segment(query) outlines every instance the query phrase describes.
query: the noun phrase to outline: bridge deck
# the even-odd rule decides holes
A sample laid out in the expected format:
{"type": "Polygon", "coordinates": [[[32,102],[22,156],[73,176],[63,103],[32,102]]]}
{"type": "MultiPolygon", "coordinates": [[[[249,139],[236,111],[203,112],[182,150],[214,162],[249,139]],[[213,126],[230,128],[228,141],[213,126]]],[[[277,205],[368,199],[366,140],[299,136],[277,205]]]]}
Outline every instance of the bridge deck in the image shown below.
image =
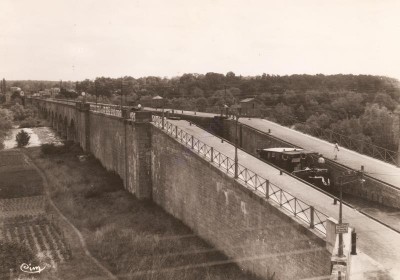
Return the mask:
{"type": "MultiPolygon", "coordinates": [[[[240,118],[239,122],[266,133],[271,129],[271,135],[303,148],[315,151],[321,154],[326,158],[333,160],[334,158],[334,148],[333,144],[315,137],[303,133],[264,119],[254,118],[240,118]]],[[[340,151],[338,154],[338,158],[337,162],[345,166],[359,171],[363,164],[366,174],[373,178],[383,181],[395,187],[400,188],[400,168],[385,162],[356,152],[339,146],[340,151]]],[[[210,117],[216,116],[217,114],[197,112],[195,116],[210,117]]],[[[183,111],[184,115],[194,115],[194,112],[190,111],[183,111]]],[[[180,110],[176,110],[177,113],[182,113],[180,110]]]]}
{"type": "MultiPolygon", "coordinates": [[[[400,245],[400,234],[371,219],[355,210],[349,207],[345,206],[343,208],[344,222],[349,222],[351,227],[355,227],[358,234],[358,247],[360,250],[358,260],[362,259],[364,264],[366,260],[371,268],[390,271],[395,280],[400,278],[400,269],[398,265],[400,262],[400,250],[392,250],[400,245]]],[[[301,199],[327,215],[338,219],[339,205],[333,205],[333,199],[290,176],[284,175],[279,175],[279,170],[244,152],[239,150],[239,163],[260,175],[268,179],[273,183],[295,196],[301,199]]],[[[221,143],[220,139],[194,125],[189,125],[188,121],[178,121],[168,120],[205,143],[213,147],[228,156],[234,159],[234,147],[227,142],[221,143]]]]}

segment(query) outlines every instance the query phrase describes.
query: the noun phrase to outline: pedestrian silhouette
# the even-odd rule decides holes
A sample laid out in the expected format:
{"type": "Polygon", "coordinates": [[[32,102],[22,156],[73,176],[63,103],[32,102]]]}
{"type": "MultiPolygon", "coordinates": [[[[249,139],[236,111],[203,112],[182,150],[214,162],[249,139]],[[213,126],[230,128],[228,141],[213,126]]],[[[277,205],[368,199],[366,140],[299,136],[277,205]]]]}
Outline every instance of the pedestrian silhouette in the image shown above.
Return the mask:
{"type": "Polygon", "coordinates": [[[338,153],[340,150],[339,151],[339,147],[338,143],[335,143],[334,148],[334,160],[337,160],[338,158],[338,153]]]}

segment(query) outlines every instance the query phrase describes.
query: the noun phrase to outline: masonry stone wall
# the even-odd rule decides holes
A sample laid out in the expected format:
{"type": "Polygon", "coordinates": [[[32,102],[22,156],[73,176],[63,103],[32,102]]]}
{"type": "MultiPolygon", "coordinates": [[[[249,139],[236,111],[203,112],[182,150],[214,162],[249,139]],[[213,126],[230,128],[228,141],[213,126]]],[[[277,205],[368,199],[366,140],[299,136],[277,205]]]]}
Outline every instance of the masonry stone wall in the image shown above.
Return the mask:
{"type": "Polygon", "coordinates": [[[89,122],[90,126],[90,151],[103,165],[107,170],[111,170],[115,172],[124,180],[124,184],[126,184],[125,161],[125,127],[123,120],[120,118],[111,116],[107,116],[103,114],[90,112],[90,118],[89,122]]]}
{"type": "Polygon", "coordinates": [[[313,233],[233,179],[196,154],[161,131],[153,126],[151,137],[152,152],[151,156],[152,164],[153,201],[194,230],[200,236],[228,255],[244,269],[266,278],[275,272],[275,279],[299,279],[330,275],[330,253],[326,250],[324,241],[313,233]]]}
{"type": "Polygon", "coordinates": [[[139,198],[151,198],[150,153],[151,146],[150,137],[150,124],[147,122],[134,122],[133,120],[116,117],[94,112],[90,112],[89,116],[90,134],[90,151],[102,164],[107,169],[115,172],[122,178],[125,188],[135,195],[139,198]]]}

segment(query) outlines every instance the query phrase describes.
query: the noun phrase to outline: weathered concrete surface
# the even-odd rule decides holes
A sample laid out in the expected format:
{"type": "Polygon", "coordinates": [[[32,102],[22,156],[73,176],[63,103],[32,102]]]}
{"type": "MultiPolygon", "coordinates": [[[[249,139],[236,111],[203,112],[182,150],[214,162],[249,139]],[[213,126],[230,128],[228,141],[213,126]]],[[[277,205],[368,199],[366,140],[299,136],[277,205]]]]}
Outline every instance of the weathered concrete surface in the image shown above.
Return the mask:
{"type": "Polygon", "coordinates": [[[157,128],[152,128],[152,164],[153,200],[167,211],[192,228],[195,232],[234,259],[240,266],[261,276],[267,277],[268,273],[276,273],[276,279],[299,279],[318,276],[329,275],[330,271],[330,253],[325,248],[325,242],[313,233],[243,186],[157,128]]]}

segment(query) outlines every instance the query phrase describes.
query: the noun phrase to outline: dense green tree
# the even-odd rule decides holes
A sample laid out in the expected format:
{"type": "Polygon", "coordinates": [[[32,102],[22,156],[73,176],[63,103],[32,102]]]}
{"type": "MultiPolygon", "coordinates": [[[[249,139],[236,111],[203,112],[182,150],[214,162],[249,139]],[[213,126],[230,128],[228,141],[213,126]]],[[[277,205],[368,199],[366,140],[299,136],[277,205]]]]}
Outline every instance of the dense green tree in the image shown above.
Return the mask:
{"type": "MultiPolygon", "coordinates": [[[[89,93],[88,99],[92,100],[96,92],[101,102],[109,102],[118,103],[121,87],[123,93],[132,104],[136,101],[151,107],[151,98],[156,95],[163,96],[166,105],[177,109],[214,110],[225,104],[232,105],[247,97],[257,97],[260,101],[260,105],[265,116],[286,125],[292,125],[296,123],[296,127],[305,128],[333,129],[347,136],[352,136],[367,140],[391,149],[396,149],[397,138],[399,138],[398,125],[393,122],[393,115],[389,117],[400,103],[400,84],[398,80],[386,77],[366,75],[287,75],[283,76],[266,74],[250,77],[244,77],[231,72],[224,74],[210,72],[206,74],[186,73],[179,77],[165,78],[151,76],[138,78],[126,77],[114,79],[106,77],[97,77],[95,81],[85,80],[74,83],[66,81],[62,83],[64,97],[74,98],[78,95],[71,90],[76,89],[79,94],[82,90],[89,93]]],[[[60,85],[58,81],[10,81],[10,85],[16,85],[20,87],[35,91],[60,85]]]]}
{"type": "Polygon", "coordinates": [[[393,150],[396,150],[397,146],[398,137],[395,137],[394,132],[395,130],[394,125],[398,123],[396,120],[397,116],[385,107],[377,104],[368,104],[365,110],[365,112],[361,117],[361,121],[363,128],[363,134],[370,137],[375,144],[379,146],[386,147],[393,150]]]}
{"type": "Polygon", "coordinates": [[[24,146],[28,145],[30,138],[29,134],[27,132],[23,130],[21,130],[16,136],[16,140],[18,148],[19,147],[26,147],[24,146]]]}
{"type": "Polygon", "coordinates": [[[374,103],[379,104],[377,105],[383,106],[387,108],[392,111],[396,108],[396,102],[389,94],[380,92],[380,93],[377,94],[374,99],[374,103]]]}
{"type": "Polygon", "coordinates": [[[36,114],[37,109],[35,107],[29,106],[25,107],[20,104],[15,104],[9,109],[13,112],[14,120],[19,121],[25,120],[27,118],[33,118],[36,114]]]}
{"type": "Polygon", "coordinates": [[[277,122],[278,122],[285,125],[292,125],[298,122],[294,114],[293,109],[293,108],[282,103],[280,103],[274,107],[273,112],[274,113],[272,113],[277,122]]]}
{"type": "Polygon", "coordinates": [[[324,113],[322,114],[316,114],[309,117],[306,122],[309,125],[317,128],[321,128],[324,129],[329,127],[331,123],[332,122],[330,117],[326,114],[324,113]]]}
{"type": "Polygon", "coordinates": [[[197,98],[195,102],[196,103],[196,107],[197,107],[199,111],[204,111],[207,107],[208,106],[207,99],[203,97],[199,97],[201,98],[197,98]]]}
{"type": "Polygon", "coordinates": [[[13,115],[11,111],[7,109],[0,108],[0,149],[4,148],[3,147],[3,140],[7,133],[10,128],[11,130],[13,123],[13,115]]]}

